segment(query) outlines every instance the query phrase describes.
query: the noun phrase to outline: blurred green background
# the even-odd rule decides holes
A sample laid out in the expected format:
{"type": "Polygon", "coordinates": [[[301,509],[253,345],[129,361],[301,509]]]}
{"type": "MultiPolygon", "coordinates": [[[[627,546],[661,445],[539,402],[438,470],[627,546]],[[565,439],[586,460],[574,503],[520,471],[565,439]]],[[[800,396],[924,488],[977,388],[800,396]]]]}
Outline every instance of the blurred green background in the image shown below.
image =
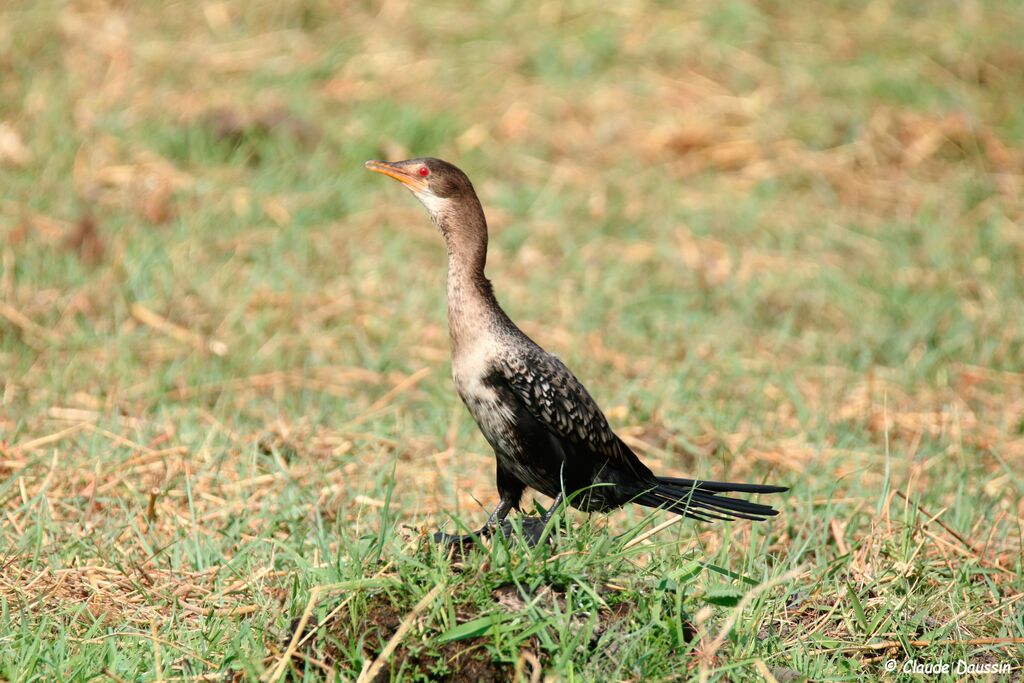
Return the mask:
{"type": "MultiPolygon", "coordinates": [[[[793,487],[779,520],[759,530],[685,526],[675,537],[758,581],[801,565],[800,592],[844,607],[827,618],[785,595],[773,596],[703,672],[729,677],[760,662],[809,676],[862,676],[878,663],[840,648],[882,637],[1022,637],[1020,531],[1024,442],[1024,8],[1016,1],[785,3],[772,0],[595,4],[582,2],[82,2],[8,2],[0,12],[0,562],[0,679],[85,678],[105,671],[129,680],[235,671],[254,676],[275,664],[313,585],[374,574],[360,549],[383,528],[434,528],[453,513],[471,525],[493,504],[492,457],[450,387],[444,299],[445,250],[419,205],[393,184],[362,169],[368,158],[442,157],[467,171],[481,196],[492,229],[488,273],[510,317],[578,373],[623,435],[656,470],[720,479],[777,480],[793,487]]],[[[661,677],[698,669],[649,633],[613,656],[563,643],[534,648],[546,672],[602,678],[661,677]]],[[[396,628],[392,623],[374,646],[339,630],[340,651],[308,654],[345,678],[356,676],[396,628]]],[[[523,630],[518,641],[482,635],[477,658],[511,677],[523,630]]],[[[395,535],[387,557],[403,569],[415,552],[395,535]]],[[[391,605],[405,615],[420,593],[393,589],[391,605]]],[[[427,675],[405,649],[394,676],[427,675]]],[[[432,665],[451,675],[461,670],[439,649],[432,665]]],[[[626,511],[608,518],[613,527],[637,523],[641,513],[626,511]]],[[[472,613],[489,613],[487,578],[472,613]]],[[[643,601],[634,623],[660,623],[643,601]]],[[[1020,645],[988,649],[1018,662],[1020,645]]],[[[674,566],[671,549],[649,561],[674,566]]]]}

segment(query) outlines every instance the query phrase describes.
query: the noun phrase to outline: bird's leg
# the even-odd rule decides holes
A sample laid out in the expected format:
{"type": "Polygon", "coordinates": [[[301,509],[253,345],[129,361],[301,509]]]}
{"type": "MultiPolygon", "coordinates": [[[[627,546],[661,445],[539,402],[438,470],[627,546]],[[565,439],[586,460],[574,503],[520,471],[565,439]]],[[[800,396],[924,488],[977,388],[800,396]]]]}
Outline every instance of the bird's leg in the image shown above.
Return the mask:
{"type": "Polygon", "coordinates": [[[502,497],[498,505],[491,514],[479,533],[489,532],[495,526],[499,524],[505,520],[511,510],[515,507],[516,503],[510,498],[502,497]]]}
{"type": "MultiPolygon", "coordinates": [[[[555,498],[553,502],[546,512],[541,517],[533,517],[527,516],[521,517],[521,521],[524,538],[530,546],[536,546],[539,542],[548,523],[556,513],[561,506],[564,500],[564,494],[560,492],[555,498]]],[[[507,537],[511,532],[511,525],[506,522],[501,527],[503,532],[507,537]]]]}
{"type": "Polygon", "coordinates": [[[553,501],[552,505],[548,509],[541,518],[541,520],[545,526],[555,514],[564,501],[564,493],[560,491],[553,501]]]}
{"type": "Polygon", "coordinates": [[[511,510],[515,507],[516,501],[506,497],[502,497],[497,506],[480,529],[470,534],[462,535],[454,535],[436,531],[433,538],[435,543],[447,545],[460,545],[473,543],[480,537],[489,535],[495,526],[502,524],[511,510]]]}

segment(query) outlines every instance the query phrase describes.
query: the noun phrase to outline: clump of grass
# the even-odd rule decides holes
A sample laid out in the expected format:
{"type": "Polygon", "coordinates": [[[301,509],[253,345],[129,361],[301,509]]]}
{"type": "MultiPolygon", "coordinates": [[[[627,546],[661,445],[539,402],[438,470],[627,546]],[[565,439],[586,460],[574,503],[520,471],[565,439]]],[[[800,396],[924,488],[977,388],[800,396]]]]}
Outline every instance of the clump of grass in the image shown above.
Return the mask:
{"type": "Polygon", "coordinates": [[[389,677],[450,675],[504,681],[514,673],[531,678],[545,666],[584,676],[661,677],[673,674],[700,641],[696,635],[721,627],[723,638],[730,628],[703,614],[698,626],[690,617],[704,606],[736,607],[745,594],[780,567],[770,555],[753,562],[746,569],[759,573],[749,577],[721,567],[697,554],[694,542],[665,541],[668,529],[655,545],[648,520],[617,535],[590,522],[549,530],[546,541],[531,549],[515,527],[509,539],[499,535],[486,545],[448,551],[423,537],[403,538],[401,534],[387,534],[382,540],[387,549],[372,565],[312,590],[302,616],[292,623],[283,659],[274,660],[281,672],[292,666],[295,674],[308,670],[308,661],[351,678],[388,671],[389,677]],[[675,657],[651,657],[652,642],[675,657]],[[696,578],[706,573],[714,577],[708,587],[699,587],[696,578]]]}

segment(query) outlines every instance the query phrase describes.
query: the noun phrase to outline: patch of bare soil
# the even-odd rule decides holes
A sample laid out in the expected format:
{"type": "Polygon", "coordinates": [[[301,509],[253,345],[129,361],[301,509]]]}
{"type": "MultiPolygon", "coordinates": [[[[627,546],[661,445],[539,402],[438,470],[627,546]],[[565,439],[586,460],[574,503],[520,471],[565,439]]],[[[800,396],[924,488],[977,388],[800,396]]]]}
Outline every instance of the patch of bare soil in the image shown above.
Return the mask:
{"type": "MultiPolygon", "coordinates": [[[[476,681],[487,683],[511,680],[524,674],[531,680],[539,680],[543,659],[538,643],[534,638],[520,653],[518,664],[494,659],[487,646],[489,639],[484,635],[439,644],[435,641],[436,634],[420,629],[408,635],[398,646],[375,680],[387,681],[401,670],[404,674],[445,681],[476,681]]],[[[384,594],[372,597],[358,612],[345,607],[323,622],[306,627],[303,644],[291,662],[295,671],[301,672],[310,666],[333,671],[345,666],[344,644],[359,643],[367,661],[373,661],[381,653],[407,616],[408,610],[394,603],[384,594]]],[[[616,603],[608,609],[602,609],[591,647],[597,647],[602,635],[629,619],[633,606],[629,603],[616,603]]],[[[493,592],[495,603],[506,611],[518,612],[527,606],[513,586],[501,586],[493,592]]],[[[544,588],[539,604],[565,609],[564,596],[554,589],[544,588]]],[[[281,642],[281,649],[287,647],[298,624],[297,620],[281,642]]],[[[466,621],[478,615],[460,615],[459,621],[466,621]]],[[[356,676],[359,672],[350,669],[344,674],[356,676]]]]}
{"type": "MultiPolygon", "coordinates": [[[[400,671],[442,681],[479,681],[485,683],[506,681],[513,677],[513,664],[494,660],[486,647],[487,639],[482,636],[435,645],[427,633],[416,635],[410,634],[396,649],[374,681],[387,681],[400,671]]],[[[407,612],[394,604],[383,594],[372,598],[362,614],[355,616],[346,609],[322,623],[307,627],[307,631],[324,630],[320,641],[313,637],[308,639],[293,662],[297,670],[301,671],[313,664],[334,669],[339,665],[342,654],[338,644],[362,641],[363,652],[370,661],[375,659],[398,629],[407,612]]],[[[293,635],[290,631],[282,641],[282,647],[286,647],[293,635]]],[[[358,671],[348,671],[354,676],[358,671]]]]}

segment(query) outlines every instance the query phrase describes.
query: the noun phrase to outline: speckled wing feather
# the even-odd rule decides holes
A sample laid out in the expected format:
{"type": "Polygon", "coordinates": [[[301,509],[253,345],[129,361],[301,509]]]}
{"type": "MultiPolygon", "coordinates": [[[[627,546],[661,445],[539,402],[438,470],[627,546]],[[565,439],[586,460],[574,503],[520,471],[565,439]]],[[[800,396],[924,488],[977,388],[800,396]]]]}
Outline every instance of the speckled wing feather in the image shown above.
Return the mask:
{"type": "Polygon", "coordinates": [[[519,350],[502,358],[498,364],[507,382],[527,411],[554,435],[573,444],[578,452],[581,445],[596,458],[604,458],[644,478],[652,476],[647,469],[613,432],[601,410],[582,384],[558,358],[538,348],[519,350]]]}

